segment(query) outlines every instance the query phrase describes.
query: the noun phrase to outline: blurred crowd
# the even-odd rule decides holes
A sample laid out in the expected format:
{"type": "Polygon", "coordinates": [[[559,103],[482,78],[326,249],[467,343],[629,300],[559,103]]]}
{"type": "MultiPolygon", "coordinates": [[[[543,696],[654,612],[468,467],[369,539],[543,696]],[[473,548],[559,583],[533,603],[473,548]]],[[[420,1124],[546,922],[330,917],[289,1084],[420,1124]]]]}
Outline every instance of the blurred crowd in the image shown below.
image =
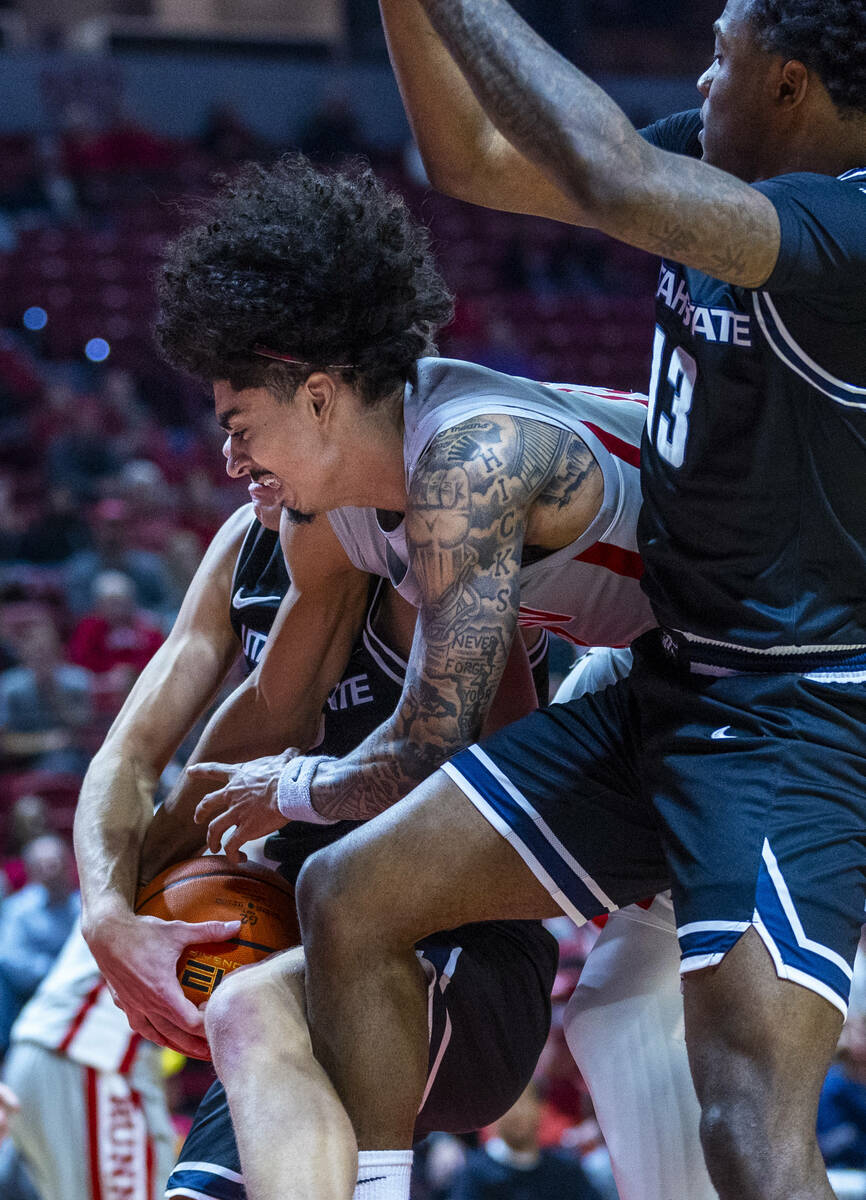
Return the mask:
{"type": "MultiPolygon", "coordinates": [[[[0,306],[0,619],[0,1001],[0,1055],[6,1047],[12,1022],[52,962],[76,919],[78,902],[69,838],[78,788],[87,764],[142,668],[164,639],[208,541],[246,493],[222,471],[221,438],[202,392],[159,366],[147,330],[153,290],[145,264],[132,262],[147,302],[134,308],[135,287],[112,276],[71,275],[69,244],[82,236],[116,240],[104,263],[123,259],[126,233],[135,227],[155,257],[181,217],[172,199],[188,187],[205,187],[214,169],[273,154],[229,107],[213,110],[195,146],[158,139],[119,113],[106,123],[79,105],[50,139],[19,139],[0,149],[0,238],[6,248],[0,267],[10,281],[0,306]],[[52,330],[84,304],[103,305],[104,330],[132,328],[102,360],[73,341],[52,341],[52,330]],[[24,298],[45,317],[23,321],[24,298]]],[[[650,291],[634,279],[655,269],[644,257],[594,238],[500,214],[485,214],[430,194],[410,155],[377,163],[433,226],[447,274],[460,293],[456,316],[442,349],[514,373],[569,379],[609,385],[643,387],[650,316],[632,294],[650,291]],[[520,311],[520,337],[511,320],[520,311]]],[[[597,930],[578,931],[564,918],[552,924],[562,946],[553,1029],[533,1087],[497,1127],[479,1138],[432,1137],[417,1158],[416,1200],[474,1200],[496,1181],[498,1196],[616,1200],[610,1167],[588,1095],[564,1043],[561,1012],[597,930]]],[[[866,1196],[866,1017],[855,1008],[826,1087],[819,1121],[821,1142],[841,1196],[866,1196]]],[[[327,163],[367,150],[345,99],[336,95],[313,117],[301,148],[327,163]]],[[[197,1063],[172,1083],[179,1132],[210,1078],[197,1063]]],[[[557,648],[554,677],[567,666],[567,651],[557,648]]],[[[182,767],[182,753],[166,773],[167,786],[182,767]]]]}

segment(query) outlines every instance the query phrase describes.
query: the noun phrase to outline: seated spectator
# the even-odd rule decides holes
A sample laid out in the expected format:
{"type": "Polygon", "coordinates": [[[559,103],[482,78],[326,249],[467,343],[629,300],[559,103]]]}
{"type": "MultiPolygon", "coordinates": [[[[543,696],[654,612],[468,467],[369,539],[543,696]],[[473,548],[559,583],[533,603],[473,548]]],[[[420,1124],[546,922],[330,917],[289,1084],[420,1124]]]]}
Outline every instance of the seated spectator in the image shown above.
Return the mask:
{"type": "Polygon", "coordinates": [[[102,407],[97,399],[92,397],[81,397],[76,407],[74,423],[56,435],[49,443],[46,466],[48,476],[56,485],[68,488],[78,500],[90,501],[97,498],[101,482],[116,473],[120,466],[120,459],[116,450],[106,436],[102,407]]]}
{"type": "Polygon", "coordinates": [[[69,934],[80,911],[80,897],[75,887],[72,850],[58,834],[44,834],[28,844],[23,853],[30,883],[4,901],[0,926],[0,1053],[5,1052],[12,1024],[18,1013],[47,973],[69,934]]]}
{"type": "Polygon", "coordinates": [[[576,1156],[568,1151],[542,1148],[539,1142],[541,1104],[535,1084],[531,1084],[515,1104],[494,1126],[495,1136],[480,1150],[470,1153],[463,1168],[456,1175],[450,1194],[450,1200],[564,1200],[599,1200],[598,1194],[587,1178],[576,1156]]]}
{"type": "Polygon", "coordinates": [[[20,539],[19,558],[31,563],[41,565],[54,565],[68,560],[72,555],[89,547],[92,541],[90,526],[82,514],[75,496],[70,488],[60,485],[48,487],[45,508],[27,527],[20,539]]]}
{"type": "Polygon", "coordinates": [[[29,882],[23,852],[29,843],[49,831],[48,808],[43,796],[26,794],[19,797],[12,806],[7,826],[6,855],[0,861],[0,877],[3,883],[2,892],[6,894],[16,891],[29,882]]]}
{"type": "Polygon", "coordinates": [[[18,649],[22,664],[0,673],[0,754],[16,769],[42,769],[61,772],[84,773],[88,760],[83,734],[93,715],[91,695],[92,679],[90,672],[63,660],[58,632],[52,620],[45,618],[31,623],[21,637],[18,649]]]}
{"type": "Polygon", "coordinates": [[[117,499],[105,499],[95,506],[92,522],[94,546],[75,555],[67,561],[64,572],[68,604],[74,614],[78,617],[89,609],[92,602],[92,582],[101,571],[119,571],[130,577],[135,584],[137,604],[151,612],[163,612],[170,603],[170,587],[162,561],[157,554],[136,548],[130,544],[131,513],[127,502],[117,499]]]}
{"type": "Polygon", "coordinates": [[[335,163],[344,158],[364,153],[367,149],[357,120],[346,96],[337,91],[325,98],[321,105],[311,116],[300,136],[300,148],[305,155],[318,162],[335,163]]]}
{"type": "Polygon", "coordinates": [[[236,109],[229,103],[219,103],[211,106],[206,114],[205,121],[198,139],[200,147],[209,154],[226,162],[239,162],[263,157],[267,154],[268,148],[262,139],[249,127],[236,109]]]}
{"type": "Polygon", "coordinates": [[[119,707],[138,675],[164,639],[161,631],[136,605],[134,583],[126,574],[118,571],[105,571],[96,576],[93,586],[94,609],[82,618],[72,633],[68,646],[68,656],[73,663],[85,668],[95,676],[95,688],[98,697],[110,697],[107,707],[119,707]]]}
{"type": "Polygon", "coordinates": [[[817,1124],[819,1146],[828,1168],[849,1168],[866,1172],[866,1017],[854,1013],[845,1023],[839,1042],[836,1061],[830,1068],[820,1095],[817,1124]]]}

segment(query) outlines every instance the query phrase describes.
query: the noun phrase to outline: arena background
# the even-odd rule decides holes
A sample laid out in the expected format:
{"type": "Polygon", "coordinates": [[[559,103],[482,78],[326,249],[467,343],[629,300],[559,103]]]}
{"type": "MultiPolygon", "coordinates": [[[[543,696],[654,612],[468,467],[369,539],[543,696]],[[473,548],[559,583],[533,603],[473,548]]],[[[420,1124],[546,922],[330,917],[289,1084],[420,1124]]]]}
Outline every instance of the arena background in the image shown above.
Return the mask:
{"type": "MultiPolygon", "coordinates": [[[[11,895],[28,884],[27,843],[48,830],[69,841],[80,776],[132,682],[169,627],[204,547],[229,512],[247,499],[243,484],[226,479],[207,395],[160,363],[152,341],[153,275],[166,239],[182,225],[186,203],[249,157],[264,161],[298,147],[322,163],[364,154],[432,229],[443,272],[458,296],[455,320],[442,337],[441,350],[516,374],[644,390],[648,381],[655,260],[594,233],[471,207],[433,193],[426,184],[389,66],[374,0],[117,0],[23,0],[0,6],[0,866],[0,892],[11,895]],[[34,680],[32,704],[20,698],[34,680]]],[[[516,5],[543,35],[611,92],[638,125],[697,103],[696,78],[710,57],[715,0],[524,0],[516,5]]],[[[539,1076],[544,1100],[543,1139],[574,1148],[614,1198],[590,1102],[555,1025],[539,1076]]],[[[420,1157],[414,1197],[445,1197],[461,1147],[444,1139],[420,1157]]],[[[23,993],[2,986],[23,950],[10,943],[0,907],[0,1055],[23,993]]],[[[557,1011],[573,986],[592,936],[556,921],[563,948],[557,1011]]],[[[207,1070],[191,1064],[169,1081],[179,1131],[208,1083],[207,1070]]],[[[562,644],[554,652],[555,675],[566,671],[572,652],[562,644]]],[[[14,1184],[0,1180],[0,1200],[17,1200],[14,1184]]],[[[182,753],[165,774],[164,788],[182,767],[182,753]]]]}

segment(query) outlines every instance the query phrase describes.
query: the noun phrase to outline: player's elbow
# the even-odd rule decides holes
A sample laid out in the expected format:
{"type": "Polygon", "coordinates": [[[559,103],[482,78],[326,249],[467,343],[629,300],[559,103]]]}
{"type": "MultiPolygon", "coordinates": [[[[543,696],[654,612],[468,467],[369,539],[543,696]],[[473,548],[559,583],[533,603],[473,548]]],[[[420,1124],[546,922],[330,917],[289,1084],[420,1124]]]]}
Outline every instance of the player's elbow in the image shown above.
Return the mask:
{"type": "Polygon", "coordinates": [[[433,156],[422,152],[421,157],[423,166],[429,182],[433,189],[451,198],[478,204],[486,203],[489,193],[489,184],[485,184],[483,173],[458,160],[447,157],[433,156]]]}

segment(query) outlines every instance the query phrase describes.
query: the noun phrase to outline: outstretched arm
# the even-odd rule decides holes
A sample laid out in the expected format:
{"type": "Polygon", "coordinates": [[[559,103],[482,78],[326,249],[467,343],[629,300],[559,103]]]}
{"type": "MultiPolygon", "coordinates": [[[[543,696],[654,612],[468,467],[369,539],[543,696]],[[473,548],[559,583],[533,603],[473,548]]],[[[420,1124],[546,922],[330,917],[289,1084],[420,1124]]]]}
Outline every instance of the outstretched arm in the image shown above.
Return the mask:
{"type": "Polygon", "coordinates": [[[506,211],[530,213],[572,223],[583,224],[583,212],[535,164],[523,155],[496,127],[479,102],[451,54],[433,28],[419,0],[379,0],[391,60],[403,100],[404,106],[429,179],[436,189],[463,200],[506,211]]]}
{"type": "MultiPolygon", "coordinates": [[[[138,979],[129,967],[139,939],[148,936],[147,919],[133,916],[141,844],[153,816],[153,798],[159,775],[189,729],[211,701],[239,649],[228,616],[231,579],[240,545],[253,513],[248,506],[231,517],[215,537],[193,579],[171,633],[143,671],[87,771],[76,812],[74,836],[82,893],[82,929],[95,958],[124,1007],[160,991],[162,975],[151,989],[148,978],[138,979]]],[[[168,990],[164,999],[177,1022],[191,1034],[187,1043],[179,1033],[175,1044],[191,1053],[203,1053],[200,1015],[178,988],[168,990]]],[[[194,939],[178,924],[168,931],[161,929],[157,944],[171,972],[184,945],[194,939]]],[[[139,966],[149,963],[151,953],[145,948],[137,959],[139,966]]],[[[214,937],[226,936],[222,921],[212,931],[214,937]]]]}
{"type": "MultiPolygon", "coordinates": [[[[417,0],[485,112],[504,140],[553,184],[570,206],[563,214],[551,210],[549,189],[535,175],[523,193],[527,203],[505,205],[598,228],[622,241],[704,271],[727,282],[757,288],[767,280],[779,255],[780,229],[775,208],[767,197],[742,181],[703,162],[662,151],[645,141],[609,96],[538,37],[505,0],[417,0]],[[531,197],[538,184],[538,203],[531,197]]],[[[484,185],[497,179],[496,163],[508,162],[501,146],[474,117],[469,128],[482,131],[476,142],[491,173],[476,170],[472,176],[480,194],[462,196],[480,203],[497,204],[495,187],[485,199],[484,185]]],[[[414,106],[416,127],[429,116],[417,97],[424,92],[408,90],[406,68],[402,73],[404,94],[414,106]]],[[[429,53],[429,40],[418,40],[418,58],[429,53]]],[[[400,62],[409,63],[405,42],[400,62]]],[[[519,162],[511,159],[511,169],[520,170],[519,162]]]]}

